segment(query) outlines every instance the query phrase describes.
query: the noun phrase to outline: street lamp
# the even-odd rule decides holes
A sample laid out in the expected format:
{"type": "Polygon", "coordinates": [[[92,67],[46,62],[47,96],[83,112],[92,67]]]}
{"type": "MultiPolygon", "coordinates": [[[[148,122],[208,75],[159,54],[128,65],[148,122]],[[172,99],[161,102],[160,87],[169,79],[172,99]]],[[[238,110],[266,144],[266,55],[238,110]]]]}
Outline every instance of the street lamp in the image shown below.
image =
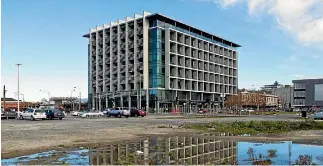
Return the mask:
{"type": "MultiPolygon", "coordinates": [[[[20,85],[19,78],[19,67],[23,64],[16,64],[17,68],[17,84],[18,82],[17,89],[17,93],[20,94],[20,90],[19,87],[20,89],[19,85],[20,87],[19,83],[20,85]]],[[[19,101],[20,103],[19,99],[20,101],[19,96],[21,95],[18,95],[18,104],[17,102],[18,109],[17,107],[18,114],[20,111],[20,104],[19,101]]]]}
{"type": "Polygon", "coordinates": [[[73,93],[74,92],[75,92],[76,87],[73,87],[73,91],[72,89],[71,93],[72,107],[72,111],[74,111],[74,101],[72,97],[73,93]]]}
{"type": "Polygon", "coordinates": [[[23,103],[23,107],[25,107],[25,105],[24,94],[19,94],[23,96],[23,101],[22,99],[23,103]]]}
{"type": "Polygon", "coordinates": [[[222,113],[224,109],[224,105],[225,95],[226,97],[225,93],[223,93],[220,95],[222,99],[222,113]]]}
{"type": "Polygon", "coordinates": [[[48,91],[42,90],[38,90],[40,91],[48,93],[48,107],[50,104],[50,92],[48,91]]]}
{"type": "MultiPolygon", "coordinates": [[[[261,100],[259,98],[260,96],[255,96],[255,100],[257,104],[257,110],[259,113],[259,109],[260,105],[259,107],[259,101],[257,100],[261,100]]],[[[252,85],[254,87],[258,85],[252,85]]],[[[258,91],[258,88],[255,89],[258,91]]],[[[254,94],[256,95],[255,92],[254,90],[254,94]]],[[[260,89],[259,90],[260,92],[260,89]]]]}
{"type": "MultiPolygon", "coordinates": [[[[23,105],[24,108],[25,106],[25,105],[24,101],[25,103],[24,98],[24,94],[21,93],[20,95],[23,96],[23,101],[22,99],[23,105]]],[[[18,97],[18,94],[16,93],[15,92],[15,96],[18,97]]],[[[6,89],[5,91],[7,91],[6,89]]]]}
{"type": "Polygon", "coordinates": [[[81,110],[81,91],[79,87],[79,110],[81,110]]]}

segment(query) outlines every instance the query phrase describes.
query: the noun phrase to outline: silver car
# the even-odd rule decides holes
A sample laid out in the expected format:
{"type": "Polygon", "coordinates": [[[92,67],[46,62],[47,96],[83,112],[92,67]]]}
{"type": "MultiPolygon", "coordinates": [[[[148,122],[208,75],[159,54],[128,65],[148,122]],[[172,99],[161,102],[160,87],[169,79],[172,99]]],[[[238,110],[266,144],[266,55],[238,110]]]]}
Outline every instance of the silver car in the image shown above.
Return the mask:
{"type": "Polygon", "coordinates": [[[121,110],[121,115],[126,117],[127,119],[130,115],[130,109],[126,107],[122,107],[121,110]]]}
{"type": "Polygon", "coordinates": [[[323,120],[323,110],[321,111],[315,112],[314,115],[314,120],[323,120]]]}

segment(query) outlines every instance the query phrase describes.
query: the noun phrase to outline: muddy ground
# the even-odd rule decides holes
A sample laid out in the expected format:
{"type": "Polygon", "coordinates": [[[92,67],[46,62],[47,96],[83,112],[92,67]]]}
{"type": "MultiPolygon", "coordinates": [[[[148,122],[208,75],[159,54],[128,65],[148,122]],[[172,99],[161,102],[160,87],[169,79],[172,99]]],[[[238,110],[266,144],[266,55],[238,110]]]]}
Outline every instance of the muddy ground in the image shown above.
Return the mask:
{"type": "MultiPolygon", "coordinates": [[[[197,119],[158,119],[155,117],[148,117],[144,118],[123,119],[109,118],[90,119],[72,118],[68,118],[62,121],[57,120],[39,121],[30,121],[26,120],[22,121],[14,120],[1,121],[1,144],[2,158],[7,158],[25,155],[43,151],[51,150],[59,148],[67,148],[88,146],[111,142],[136,139],[145,136],[159,134],[165,135],[167,134],[176,135],[191,134],[195,132],[177,127],[181,124],[190,123],[196,123],[216,121],[249,120],[274,120],[269,117],[265,118],[250,117],[250,119],[245,117],[242,119],[237,118],[197,119]],[[166,126],[162,124],[171,124],[166,126]]],[[[317,144],[323,144],[323,130],[318,131],[301,131],[269,136],[261,136],[253,137],[249,136],[245,137],[218,137],[218,139],[248,141],[271,140],[275,141],[290,140],[301,142],[311,142],[317,144]]]]}

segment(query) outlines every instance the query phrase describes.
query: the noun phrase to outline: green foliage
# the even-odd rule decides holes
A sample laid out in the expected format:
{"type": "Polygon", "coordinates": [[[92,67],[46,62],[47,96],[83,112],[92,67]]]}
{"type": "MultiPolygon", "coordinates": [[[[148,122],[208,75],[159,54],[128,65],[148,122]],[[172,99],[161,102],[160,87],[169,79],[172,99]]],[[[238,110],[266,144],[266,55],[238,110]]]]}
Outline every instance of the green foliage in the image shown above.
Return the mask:
{"type": "Polygon", "coordinates": [[[313,159],[311,155],[299,155],[298,159],[296,161],[296,165],[312,165],[313,163],[313,159]]]}
{"type": "Polygon", "coordinates": [[[229,132],[233,134],[249,134],[272,133],[279,133],[291,131],[302,130],[322,130],[323,128],[323,122],[318,122],[310,120],[295,122],[289,121],[249,121],[245,122],[237,121],[229,123],[223,123],[217,122],[198,124],[193,124],[185,125],[184,128],[191,129],[193,129],[201,131],[209,131],[210,128],[214,129],[213,132],[229,132]]]}
{"type": "Polygon", "coordinates": [[[277,150],[273,149],[270,149],[267,151],[267,155],[265,157],[264,155],[260,153],[257,158],[254,148],[253,150],[253,148],[249,148],[247,152],[247,153],[249,157],[248,161],[249,160],[254,165],[271,165],[273,163],[272,160],[273,158],[277,157],[276,152],[277,154],[277,150]]]}
{"type": "Polygon", "coordinates": [[[273,158],[277,157],[277,150],[273,149],[269,149],[268,152],[268,156],[269,158],[273,158]]]}
{"type": "Polygon", "coordinates": [[[238,165],[238,164],[237,160],[233,157],[226,157],[228,158],[224,158],[221,162],[221,165],[238,165]]]}

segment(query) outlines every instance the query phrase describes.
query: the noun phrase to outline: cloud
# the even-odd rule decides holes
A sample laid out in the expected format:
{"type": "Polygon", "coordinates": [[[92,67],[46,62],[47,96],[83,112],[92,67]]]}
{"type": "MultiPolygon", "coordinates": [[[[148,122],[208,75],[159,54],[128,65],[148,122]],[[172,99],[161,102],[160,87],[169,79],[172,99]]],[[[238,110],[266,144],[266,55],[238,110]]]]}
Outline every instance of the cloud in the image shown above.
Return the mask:
{"type": "Polygon", "coordinates": [[[312,58],[315,59],[319,59],[321,57],[318,55],[313,55],[312,58]]]}
{"type": "Polygon", "coordinates": [[[292,55],[288,57],[289,61],[290,61],[294,62],[298,60],[299,59],[295,56],[292,55]]]}
{"type": "Polygon", "coordinates": [[[234,5],[239,2],[241,2],[241,0],[220,0],[220,5],[221,3],[223,7],[228,7],[234,5]]]}
{"type": "Polygon", "coordinates": [[[306,45],[310,45],[315,44],[323,45],[323,0],[197,0],[203,2],[212,2],[220,5],[225,8],[235,5],[239,3],[246,3],[248,6],[248,10],[249,14],[254,16],[262,14],[264,11],[275,18],[277,25],[291,34],[299,41],[306,45]]]}
{"type": "Polygon", "coordinates": [[[299,79],[304,79],[305,77],[305,75],[299,74],[295,74],[291,76],[298,78],[299,79]]]}
{"type": "Polygon", "coordinates": [[[197,0],[195,1],[204,2],[213,3],[218,5],[224,8],[226,8],[234,5],[238,3],[239,2],[243,2],[243,0],[197,0]]]}

